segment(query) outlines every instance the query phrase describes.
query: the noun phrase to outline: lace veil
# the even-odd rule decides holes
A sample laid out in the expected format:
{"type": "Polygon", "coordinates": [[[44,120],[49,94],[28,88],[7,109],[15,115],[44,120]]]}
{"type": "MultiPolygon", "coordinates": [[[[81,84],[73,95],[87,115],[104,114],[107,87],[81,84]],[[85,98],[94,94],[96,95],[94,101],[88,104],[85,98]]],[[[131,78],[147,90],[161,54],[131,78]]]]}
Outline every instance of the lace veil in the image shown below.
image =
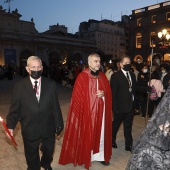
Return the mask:
{"type": "Polygon", "coordinates": [[[148,169],[158,170],[156,169],[168,170],[169,167],[170,169],[170,85],[163,97],[156,109],[153,115],[147,125],[147,126],[139,138],[137,142],[134,146],[132,151],[132,155],[128,163],[126,170],[140,170],[150,168],[148,169]]]}

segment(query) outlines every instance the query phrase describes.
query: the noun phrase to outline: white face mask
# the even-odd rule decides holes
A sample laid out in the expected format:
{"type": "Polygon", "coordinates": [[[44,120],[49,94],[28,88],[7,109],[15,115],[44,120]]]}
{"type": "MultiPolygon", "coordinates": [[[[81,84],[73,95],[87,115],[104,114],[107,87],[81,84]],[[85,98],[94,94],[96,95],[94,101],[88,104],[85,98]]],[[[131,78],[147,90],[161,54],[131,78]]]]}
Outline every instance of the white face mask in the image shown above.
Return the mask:
{"type": "Polygon", "coordinates": [[[143,73],[147,73],[148,69],[143,69],[143,73]]]}
{"type": "Polygon", "coordinates": [[[164,70],[162,70],[163,75],[165,73],[167,72],[164,70]]]}

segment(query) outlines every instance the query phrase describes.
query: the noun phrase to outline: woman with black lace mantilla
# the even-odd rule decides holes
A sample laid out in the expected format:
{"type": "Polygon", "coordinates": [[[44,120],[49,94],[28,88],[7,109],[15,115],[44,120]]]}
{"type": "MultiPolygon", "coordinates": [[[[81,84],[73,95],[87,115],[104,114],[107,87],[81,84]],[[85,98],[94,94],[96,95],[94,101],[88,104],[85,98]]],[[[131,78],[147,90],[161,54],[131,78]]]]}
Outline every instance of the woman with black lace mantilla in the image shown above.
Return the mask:
{"type": "Polygon", "coordinates": [[[133,148],[131,157],[126,168],[126,170],[170,170],[170,87],[169,87],[163,98],[160,102],[148,124],[144,131],[133,148]]]}

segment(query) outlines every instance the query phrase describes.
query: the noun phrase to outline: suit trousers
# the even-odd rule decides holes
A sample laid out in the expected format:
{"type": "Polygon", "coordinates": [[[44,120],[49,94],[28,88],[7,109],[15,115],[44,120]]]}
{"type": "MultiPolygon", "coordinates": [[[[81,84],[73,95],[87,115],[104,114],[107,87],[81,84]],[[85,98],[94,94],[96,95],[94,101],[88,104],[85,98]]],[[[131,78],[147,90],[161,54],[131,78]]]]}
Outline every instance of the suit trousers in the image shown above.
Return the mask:
{"type": "Polygon", "coordinates": [[[125,146],[130,147],[128,146],[132,146],[133,141],[132,134],[132,125],[134,113],[132,110],[131,112],[127,113],[120,113],[114,114],[114,119],[112,123],[112,143],[115,143],[116,141],[116,139],[117,133],[122,122],[123,122],[124,132],[125,142],[125,146]]]}
{"type": "Polygon", "coordinates": [[[41,166],[45,168],[49,168],[51,163],[53,159],[54,146],[55,142],[55,137],[52,137],[48,138],[40,138],[36,140],[32,141],[28,140],[24,138],[23,139],[24,144],[24,148],[26,160],[28,166],[27,170],[40,170],[41,168],[41,166]],[[42,153],[42,156],[40,161],[39,149],[39,147],[42,153]],[[41,143],[41,148],[40,146],[41,143]]]}

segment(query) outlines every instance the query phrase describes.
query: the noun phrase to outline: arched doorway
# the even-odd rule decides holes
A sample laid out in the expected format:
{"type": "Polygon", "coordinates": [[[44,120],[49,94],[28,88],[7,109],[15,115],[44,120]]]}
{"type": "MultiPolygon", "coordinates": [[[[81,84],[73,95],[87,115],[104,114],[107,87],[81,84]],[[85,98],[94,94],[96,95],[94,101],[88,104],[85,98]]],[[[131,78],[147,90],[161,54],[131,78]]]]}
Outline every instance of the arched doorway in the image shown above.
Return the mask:
{"type": "Polygon", "coordinates": [[[143,57],[140,55],[136,55],[134,58],[135,63],[136,62],[140,62],[138,61],[142,62],[143,61],[143,57]]]}

